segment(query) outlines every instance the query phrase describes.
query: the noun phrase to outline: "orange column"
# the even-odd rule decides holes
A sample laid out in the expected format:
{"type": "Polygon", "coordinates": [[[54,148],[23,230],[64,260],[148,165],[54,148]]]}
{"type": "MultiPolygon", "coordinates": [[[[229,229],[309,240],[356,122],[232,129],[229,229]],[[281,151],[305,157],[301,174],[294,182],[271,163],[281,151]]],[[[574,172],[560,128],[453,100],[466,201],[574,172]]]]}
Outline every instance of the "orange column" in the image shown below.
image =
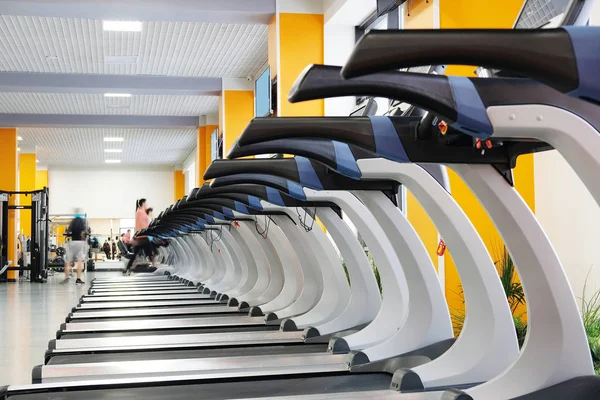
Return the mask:
{"type": "MultiPolygon", "coordinates": [[[[0,190],[9,191],[18,191],[18,175],[17,134],[16,128],[0,128],[0,190]]],[[[16,254],[17,219],[16,210],[9,210],[8,225],[8,236],[7,240],[8,248],[8,259],[12,261],[12,266],[17,264],[16,254]]],[[[15,205],[18,200],[18,196],[11,196],[9,200],[9,205],[15,205]]],[[[8,279],[13,282],[16,277],[16,272],[8,271],[8,279]]]]}
{"type": "Polygon", "coordinates": [[[288,101],[289,92],[300,73],[310,64],[324,64],[324,16],[320,14],[309,14],[289,13],[281,12],[279,16],[279,53],[278,86],[279,104],[278,116],[324,116],[324,99],[293,104],[288,101]]]}
{"type": "Polygon", "coordinates": [[[35,186],[35,190],[40,190],[44,188],[44,187],[48,187],[48,170],[36,170],[35,186]]]}
{"type": "Polygon", "coordinates": [[[182,170],[178,170],[174,171],[174,201],[176,201],[182,198],[185,194],[185,177],[182,170]]]}
{"type": "Polygon", "coordinates": [[[231,147],[244,130],[248,124],[254,117],[254,92],[251,90],[233,90],[223,90],[223,105],[224,109],[223,116],[223,155],[225,159],[228,152],[231,147]]]}

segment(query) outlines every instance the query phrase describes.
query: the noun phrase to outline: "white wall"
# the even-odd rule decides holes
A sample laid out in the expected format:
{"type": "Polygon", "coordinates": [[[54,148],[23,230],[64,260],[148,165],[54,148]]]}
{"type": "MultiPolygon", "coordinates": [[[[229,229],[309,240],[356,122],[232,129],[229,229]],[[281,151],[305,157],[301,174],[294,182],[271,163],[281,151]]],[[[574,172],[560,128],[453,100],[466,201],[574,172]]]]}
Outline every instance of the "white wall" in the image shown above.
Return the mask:
{"type": "MultiPolygon", "coordinates": [[[[324,29],[324,61],[326,65],[334,65],[341,66],[345,64],[351,53],[355,44],[354,35],[354,26],[331,23],[326,23],[324,29]]],[[[325,99],[325,116],[347,116],[356,105],[356,101],[355,97],[338,97],[325,99]]]]}
{"type": "Polygon", "coordinates": [[[196,171],[197,155],[197,151],[195,147],[194,149],[188,156],[184,161],[182,165],[182,169],[184,176],[184,191],[186,194],[196,187],[196,171]]]}
{"type": "Polygon", "coordinates": [[[174,183],[174,171],[154,170],[137,171],[131,170],[90,170],[72,169],[66,170],[49,169],[48,176],[50,195],[50,214],[71,214],[76,207],[81,207],[88,214],[88,218],[132,218],[135,211],[135,201],[140,198],[147,198],[149,206],[155,208],[155,215],[173,203],[174,183]]]}
{"type": "MultiPolygon", "coordinates": [[[[326,65],[344,66],[355,46],[355,27],[368,17],[376,8],[376,2],[372,0],[327,0],[323,4],[325,14],[324,41],[324,61],[326,65]]],[[[356,97],[340,97],[336,98],[325,99],[325,116],[347,116],[356,105],[356,97]]],[[[380,115],[387,110],[388,103],[387,99],[376,99],[378,103],[378,114],[380,115]]],[[[377,29],[387,29],[387,20],[383,20],[377,29]]]]}
{"type": "Polygon", "coordinates": [[[600,239],[600,209],[582,182],[560,154],[556,150],[535,154],[535,189],[536,215],[551,241],[565,269],[570,282],[577,298],[581,298],[586,277],[591,268],[587,291],[588,295],[600,289],[599,239],[600,239]]]}

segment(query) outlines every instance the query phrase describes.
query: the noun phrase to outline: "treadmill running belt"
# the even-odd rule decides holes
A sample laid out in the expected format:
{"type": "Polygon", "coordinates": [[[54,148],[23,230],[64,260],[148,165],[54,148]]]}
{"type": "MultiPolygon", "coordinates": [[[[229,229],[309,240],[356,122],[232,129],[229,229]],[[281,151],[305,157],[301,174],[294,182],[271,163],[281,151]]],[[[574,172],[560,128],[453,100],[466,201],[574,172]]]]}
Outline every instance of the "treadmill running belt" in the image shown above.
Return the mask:
{"type": "Polygon", "coordinates": [[[280,327],[277,325],[266,325],[262,326],[251,326],[229,327],[214,328],[209,330],[201,328],[191,329],[156,330],[142,331],[131,331],[109,332],[83,333],[69,333],[67,332],[57,334],[62,339],[92,338],[111,337],[137,336],[154,335],[196,334],[207,333],[230,332],[266,331],[278,331],[280,327]]]}
{"type": "Polygon", "coordinates": [[[52,357],[46,365],[58,365],[103,362],[175,359],[180,359],[210,357],[246,356],[270,354],[274,355],[327,352],[328,343],[316,344],[307,344],[299,342],[291,345],[281,346],[262,346],[227,348],[206,349],[194,350],[152,351],[145,350],[140,352],[110,353],[59,355],[52,357]]]}
{"type": "Polygon", "coordinates": [[[10,400],[77,400],[81,399],[92,400],[132,400],[136,399],[157,400],[168,399],[172,400],[195,399],[209,400],[234,399],[267,396],[284,396],[306,394],[335,393],[388,389],[391,382],[391,375],[383,373],[366,373],[364,374],[336,374],[294,378],[268,379],[239,380],[228,382],[166,386],[151,386],[132,388],[107,388],[103,386],[97,390],[50,393],[40,393],[9,396],[10,400]]]}

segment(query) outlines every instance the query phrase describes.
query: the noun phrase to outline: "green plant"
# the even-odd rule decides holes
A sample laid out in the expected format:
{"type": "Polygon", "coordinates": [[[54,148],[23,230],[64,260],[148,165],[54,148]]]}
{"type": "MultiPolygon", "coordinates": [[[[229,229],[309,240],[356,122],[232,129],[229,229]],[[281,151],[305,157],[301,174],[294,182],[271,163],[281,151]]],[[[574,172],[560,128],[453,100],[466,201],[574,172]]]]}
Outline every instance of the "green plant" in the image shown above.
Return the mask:
{"type": "Polygon", "coordinates": [[[510,255],[505,246],[501,246],[501,249],[498,253],[498,259],[494,263],[496,267],[512,313],[514,315],[519,305],[525,304],[525,294],[521,283],[516,280],[516,267],[510,255]]]}
{"type": "Polygon", "coordinates": [[[380,293],[383,295],[383,289],[381,283],[381,279],[375,262],[370,252],[371,251],[366,250],[365,252],[371,265],[374,274],[376,279],[377,284],[379,288],[380,293]]]}
{"type": "Polygon", "coordinates": [[[464,325],[465,319],[465,312],[461,309],[457,309],[452,307],[450,308],[451,320],[455,337],[458,337],[461,332],[464,325]]]}
{"type": "Polygon", "coordinates": [[[527,332],[527,323],[523,322],[523,318],[522,318],[525,313],[522,313],[518,315],[517,316],[513,315],[513,321],[515,328],[516,333],[519,346],[521,349],[524,343],[527,332]]]}
{"type": "Polygon", "coordinates": [[[596,374],[600,375],[600,290],[597,291],[588,298],[586,295],[588,281],[591,271],[591,267],[586,277],[583,288],[581,302],[581,314],[588,341],[593,362],[596,374]]]}
{"type": "Polygon", "coordinates": [[[344,270],[349,286],[351,287],[351,283],[349,273],[347,267],[345,263],[346,262],[342,260],[342,266],[344,270]]]}

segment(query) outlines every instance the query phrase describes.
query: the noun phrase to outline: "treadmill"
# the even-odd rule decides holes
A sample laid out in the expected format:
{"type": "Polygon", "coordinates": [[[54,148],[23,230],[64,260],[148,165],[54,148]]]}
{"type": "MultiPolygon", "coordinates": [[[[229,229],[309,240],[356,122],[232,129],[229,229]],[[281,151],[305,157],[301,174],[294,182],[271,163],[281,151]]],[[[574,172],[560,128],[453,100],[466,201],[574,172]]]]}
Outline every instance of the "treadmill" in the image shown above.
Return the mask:
{"type": "MultiPolygon", "coordinates": [[[[407,398],[411,398],[411,396],[426,396],[424,397],[414,397],[417,398],[428,398],[429,395],[424,395],[422,394],[418,395],[414,394],[416,395],[404,395],[406,399],[407,398]]],[[[492,177],[495,175],[491,174],[488,176],[486,175],[487,178],[493,179],[492,177]]],[[[472,169],[475,173],[476,171],[481,168],[472,168],[472,169]]],[[[464,397],[464,394],[461,394],[459,395],[464,397]]],[[[554,395],[556,395],[556,392],[553,392],[554,395]]],[[[520,216],[525,216],[525,214],[524,214],[520,216]]],[[[562,397],[560,398],[566,398],[564,397],[560,396],[562,397]]],[[[516,141],[517,143],[519,142],[517,141],[516,141]]],[[[481,183],[482,185],[484,184],[482,183],[481,183]]],[[[498,182],[500,181],[495,181],[498,182]]],[[[514,241],[513,244],[514,246],[514,241]]],[[[433,395],[435,394],[430,394],[433,395]]]]}
{"type": "MultiPolygon", "coordinates": [[[[85,365],[86,373],[88,373],[94,368],[96,369],[95,373],[93,370],[92,373],[103,374],[110,369],[112,369],[110,365],[93,365],[95,366],[85,365]],[[105,372],[99,372],[104,369],[105,372]]],[[[465,154],[469,153],[471,158],[474,157],[471,151],[471,143],[462,146],[469,152],[465,151],[461,152],[462,157],[466,157],[465,154]]],[[[502,156],[506,157],[503,152],[500,154],[496,154],[493,152],[488,152],[490,153],[488,157],[492,157],[490,160],[498,159],[502,158],[502,156]],[[501,158],[495,158],[499,156],[501,158]]],[[[233,360],[237,363],[243,362],[253,358],[249,357],[241,358],[237,357],[230,360],[230,364],[232,360],[233,360]]],[[[261,372],[256,369],[250,371],[246,371],[243,373],[253,375],[261,372]]],[[[264,364],[266,360],[258,358],[254,358],[254,363],[260,360],[261,365],[264,369],[264,364]]],[[[281,360],[273,360],[274,364],[275,363],[279,362],[278,369],[282,369],[281,360]]],[[[48,378],[48,380],[57,379],[61,378],[56,375],[52,375],[52,373],[48,373],[47,376],[56,376],[56,378],[48,378]]],[[[200,363],[204,363],[206,367],[205,361],[208,360],[203,360],[199,362],[197,361],[193,361],[192,364],[195,363],[196,365],[200,363]]],[[[217,373],[216,369],[214,372],[206,371],[207,376],[213,373],[217,373]]],[[[315,123],[314,127],[318,130],[321,129],[319,125],[315,123]]],[[[298,356],[293,358],[295,359],[306,358],[306,356],[298,356]]],[[[251,133],[252,123],[247,131],[251,133]]],[[[435,146],[437,144],[437,140],[433,142],[432,146],[435,146]]],[[[477,157],[477,162],[482,162],[478,155],[477,157]]],[[[352,357],[356,359],[357,355],[355,353],[352,357]]],[[[407,131],[410,138],[411,131],[407,131]]],[[[336,122],[345,122],[338,119],[336,122]]],[[[355,361],[356,366],[358,366],[362,363],[356,363],[355,361]]],[[[505,157],[505,163],[509,161],[505,157]]],[[[328,355],[325,359],[330,357],[333,355],[328,355]]],[[[221,361],[227,361],[222,358],[221,357],[221,361]]],[[[136,365],[131,364],[130,366],[135,367],[136,365]]],[[[239,364],[237,370],[238,368],[244,364],[239,364]]],[[[183,373],[183,371],[176,371],[179,373],[183,373]]],[[[298,122],[294,118],[294,123],[298,122]]],[[[363,131],[368,132],[368,128],[363,131]]],[[[360,356],[364,358],[364,353],[360,356]]],[[[162,373],[164,374],[164,365],[162,373]]],[[[71,370],[74,366],[70,366],[71,370]]],[[[304,367],[301,371],[305,371],[304,367]]],[[[87,375],[88,379],[91,375],[87,375]]],[[[212,362],[212,359],[207,361],[212,362]]],[[[267,371],[269,368],[267,364],[267,371]]],[[[46,371],[52,371],[47,369],[46,369],[46,371]]],[[[326,118],[321,120],[327,120],[326,118]]],[[[360,121],[364,123],[364,120],[360,121]]],[[[351,121],[355,123],[357,121],[351,121]]],[[[286,161],[285,159],[280,161],[286,161]]],[[[312,359],[308,360],[312,362],[312,359]]],[[[191,374],[193,372],[187,372],[191,374]]],[[[114,366],[112,368],[114,371],[114,366]]],[[[331,369],[334,371],[336,369],[331,369]]],[[[263,371],[265,370],[261,368],[263,371]]]]}
{"type": "MultiPolygon", "coordinates": [[[[310,343],[326,343],[330,336],[319,337],[319,332],[332,333],[349,329],[355,326],[369,322],[377,313],[379,300],[379,293],[368,261],[363,252],[363,271],[362,275],[356,273],[355,259],[348,257],[348,270],[353,282],[354,301],[348,305],[341,303],[341,307],[346,307],[345,315],[334,315],[336,320],[304,331],[289,332],[296,329],[298,323],[306,326],[310,320],[307,314],[300,317],[285,321],[282,325],[282,332],[265,335],[259,332],[227,335],[216,340],[219,335],[203,334],[199,335],[177,336],[177,342],[172,345],[165,344],[161,338],[155,336],[147,338],[138,343],[126,342],[128,346],[132,343],[135,349],[150,349],[152,344],[162,349],[185,345],[189,347],[208,348],[222,347],[226,345],[238,348],[241,346],[273,344],[278,345],[282,344],[297,345],[306,341],[310,343]],[[365,282],[369,282],[370,288],[365,287],[365,282]],[[183,339],[189,340],[184,345],[183,339]]],[[[96,340],[59,340],[51,344],[46,360],[48,364],[52,356],[59,356],[83,351],[87,353],[126,351],[130,354],[126,357],[135,358],[131,355],[132,349],[124,347],[116,347],[118,339],[109,338],[96,340]]],[[[322,308],[332,309],[333,304],[331,297],[340,298],[340,287],[334,287],[330,283],[327,292],[330,296],[321,298],[322,308]]],[[[352,234],[346,226],[345,238],[338,231],[343,228],[334,222],[328,221],[332,228],[331,232],[333,236],[339,238],[338,242],[348,242],[352,234]]],[[[354,237],[355,244],[353,253],[349,254],[345,247],[340,247],[347,256],[361,257],[362,249],[354,237]]],[[[290,203],[291,198],[279,195],[277,199],[287,198],[286,206],[298,206],[298,201],[290,203]]],[[[304,351],[315,349],[325,350],[327,346],[304,346],[304,351]]],[[[249,188],[237,187],[238,192],[245,190],[260,196],[260,191],[246,190],[249,188]]],[[[347,286],[346,277],[342,275],[336,279],[342,282],[342,286],[347,286]]],[[[75,361],[71,358],[54,360],[51,362],[75,361]]],[[[220,196],[224,196],[225,192],[213,189],[220,196]]],[[[268,192],[263,189],[262,196],[268,198],[268,192]]],[[[327,282],[336,280],[332,277],[327,277],[327,282]]],[[[321,312],[320,318],[330,318],[321,312]]],[[[323,206],[331,207],[331,204],[322,203],[323,206]]],[[[91,357],[79,357],[88,361],[91,357]]],[[[310,312],[317,314],[315,309],[310,312]]],[[[327,272],[325,267],[322,271],[327,272]]],[[[324,220],[326,215],[322,214],[324,220]]]]}
{"type": "MultiPolygon", "coordinates": [[[[584,129],[585,126],[577,122],[582,114],[589,120],[593,120],[592,110],[598,106],[579,100],[573,101],[571,97],[559,94],[536,82],[527,82],[527,97],[534,99],[539,95],[537,102],[544,97],[546,102],[561,105],[562,110],[570,106],[577,110],[577,115],[562,111],[553,111],[563,118],[569,118],[572,123],[579,128],[576,135],[571,134],[568,127],[561,130],[556,130],[557,122],[548,110],[540,110],[553,126],[555,130],[551,131],[545,122],[544,129],[520,127],[516,130],[509,122],[506,128],[501,121],[497,124],[479,125],[485,128],[478,132],[484,135],[489,127],[489,133],[496,133],[498,137],[503,139],[502,146],[497,146],[498,152],[490,149],[473,165],[466,163],[467,152],[453,154],[450,163],[453,169],[457,170],[483,201],[492,218],[497,225],[517,263],[528,258],[531,270],[522,270],[522,278],[524,285],[536,278],[538,285],[528,291],[530,302],[544,302],[545,317],[549,319],[557,317],[571,319],[574,325],[570,325],[569,338],[565,338],[565,332],[560,333],[553,340],[557,340],[556,352],[548,352],[548,347],[544,346],[545,355],[537,352],[535,348],[554,336],[551,332],[540,332],[547,339],[541,340],[529,340],[519,358],[503,376],[509,376],[525,366],[529,359],[522,354],[536,353],[536,366],[542,356],[547,362],[544,366],[570,357],[569,365],[577,365],[581,372],[571,370],[565,371],[564,362],[553,364],[560,368],[553,373],[561,372],[569,378],[553,388],[555,392],[565,387],[572,387],[582,381],[597,385],[598,379],[587,373],[589,354],[584,332],[577,328],[577,319],[581,323],[577,314],[575,302],[568,302],[569,296],[573,297],[559,261],[553,254],[550,243],[538,233],[542,231],[531,212],[510,185],[509,168],[514,165],[515,156],[528,152],[549,149],[548,140],[560,151],[564,151],[568,159],[596,195],[596,182],[586,179],[585,170],[580,169],[583,164],[581,158],[585,159],[587,166],[594,165],[595,157],[587,157],[589,145],[594,146],[593,142],[578,140],[579,136],[598,142],[592,135],[588,136],[584,129]],[[483,157],[507,157],[506,151],[509,157],[502,163],[496,162],[492,164],[506,166],[498,169],[491,168],[483,161],[483,157]],[[553,304],[547,299],[549,294],[560,295],[564,302],[553,304]],[[540,286],[540,277],[552,275],[546,282],[552,282],[552,286],[544,287],[540,286]],[[572,138],[571,141],[562,142],[551,135],[559,135],[572,138]],[[501,205],[494,207],[490,206],[489,202],[501,205]],[[569,347],[571,351],[563,352],[564,347],[569,347]],[[531,140],[532,136],[539,141],[531,140]],[[513,234],[521,231],[519,235],[513,234]]],[[[532,391],[528,388],[540,384],[527,375],[527,379],[502,388],[497,386],[498,378],[486,384],[476,386],[468,391],[474,395],[495,388],[485,394],[494,398],[503,398],[524,395],[532,391]]],[[[315,118],[308,122],[304,119],[303,131],[296,129],[299,119],[290,118],[287,125],[278,121],[278,129],[290,132],[298,136],[311,135],[318,131],[321,136],[326,133],[329,122],[326,118],[315,118]]],[[[441,156],[432,156],[430,152],[424,153],[414,144],[412,135],[404,135],[397,130],[403,127],[400,122],[389,119],[399,135],[403,149],[407,152],[400,158],[406,162],[405,154],[411,158],[416,155],[425,159],[420,161],[442,161],[433,159],[441,156]]],[[[266,130],[264,125],[252,130],[253,122],[239,141],[242,147],[245,142],[251,144],[278,138],[281,133],[266,130]]],[[[441,98],[440,93],[452,79],[427,76],[422,82],[435,89],[431,94],[426,104],[434,104],[432,100],[441,98]]],[[[394,77],[392,90],[400,88],[410,94],[410,88],[416,87],[414,81],[423,77],[399,73],[388,78],[388,82],[394,77]]],[[[485,105],[494,95],[489,93],[506,93],[506,87],[523,84],[513,80],[489,79],[496,90],[504,87],[505,91],[497,90],[488,93],[476,90],[485,105]]],[[[378,130],[372,125],[372,120],[354,121],[354,132],[361,133],[363,138],[371,128],[371,135],[392,138],[384,131],[378,130]],[[364,126],[359,130],[359,125],[364,126]]],[[[338,130],[329,129],[330,138],[338,140],[346,140],[358,145],[357,140],[346,132],[340,132],[339,127],[345,121],[337,119],[338,130]]],[[[461,131],[469,127],[453,123],[453,126],[446,134],[449,139],[460,139],[447,147],[456,146],[462,136],[461,131]]],[[[433,143],[439,146],[440,131],[444,125],[431,124],[423,134],[427,139],[427,131],[438,133],[433,138],[433,143]]],[[[432,107],[438,113],[451,121],[462,118],[461,114],[457,112],[458,118],[449,119],[440,107],[432,107]]],[[[440,392],[427,394],[427,399],[431,396],[449,396],[448,392],[444,393],[440,392]]],[[[477,117],[483,114],[470,115],[476,123],[487,122],[477,117]]],[[[404,371],[399,385],[406,384],[408,374],[404,371]]],[[[598,129],[588,125],[590,133],[595,132],[596,138],[598,129]]],[[[487,107],[487,112],[493,114],[495,105],[487,107]]],[[[470,80],[475,85],[483,85],[484,81],[470,80]]],[[[452,393],[458,398],[467,395],[463,393],[452,393]]],[[[376,145],[379,139],[375,138],[370,146],[376,145]]],[[[377,152],[376,147],[369,147],[370,151],[377,152]]],[[[382,75],[373,81],[380,81],[384,76],[382,75]]],[[[528,108],[532,101],[524,102],[528,108]]],[[[543,386],[533,390],[545,390],[543,386]]],[[[454,98],[455,104],[459,104],[458,99],[454,98]]],[[[594,394],[599,388],[596,385],[594,394]]],[[[529,370],[535,366],[529,365],[529,370]]],[[[491,33],[489,40],[494,37],[491,33]]],[[[470,141],[468,147],[473,146],[470,141]]],[[[480,32],[485,35],[490,33],[480,32]]],[[[457,110],[455,105],[452,109],[457,110]]],[[[543,319],[541,314],[538,318],[543,319]]],[[[542,108],[547,106],[537,106],[542,108]]]]}
{"type": "MultiPolygon", "coordinates": [[[[106,391],[107,385],[119,385],[119,381],[117,380],[109,383],[108,381],[103,382],[99,382],[93,385],[89,382],[84,384],[88,388],[92,387],[97,388],[102,388],[106,391]]],[[[428,394],[408,394],[405,398],[407,399],[412,397],[417,398],[440,398],[438,393],[433,392],[428,394]],[[433,396],[437,396],[439,397],[431,397],[433,396]]],[[[252,382],[243,382],[243,384],[250,387],[248,394],[251,395],[254,385],[258,383],[264,386],[271,386],[265,384],[265,381],[259,380],[255,380],[252,382]]],[[[61,383],[63,390],[67,391],[71,390],[75,387],[74,383],[67,384],[61,383]]],[[[169,389],[171,393],[175,393],[175,391],[179,389],[183,390],[187,386],[170,386],[169,389]]],[[[362,379],[364,381],[368,380],[366,375],[362,375],[352,375],[357,382],[362,379]]],[[[52,390],[52,385],[40,385],[37,387],[41,390],[52,390]]],[[[141,377],[142,381],[138,380],[132,382],[133,385],[140,384],[147,384],[149,378],[143,378],[147,379],[146,382],[142,382],[143,380],[141,377]]],[[[337,377],[329,376],[327,380],[330,385],[333,382],[335,382],[337,377]]],[[[219,391],[219,387],[223,388],[223,385],[218,383],[213,383],[218,386],[210,386],[215,390],[219,391]]],[[[457,144],[455,144],[450,146],[446,146],[448,151],[453,148],[457,148],[461,147],[457,144]]],[[[205,386],[203,393],[207,393],[207,396],[209,396],[213,389],[208,390],[205,386]]],[[[439,142],[436,140],[431,142],[430,140],[431,146],[439,146],[439,142]]],[[[189,381],[197,379],[196,377],[191,376],[187,376],[185,379],[189,381]]],[[[19,390],[28,390],[24,388],[22,389],[16,388],[10,391],[15,394],[15,389],[17,394],[19,390]]],[[[503,184],[506,185],[506,181],[498,175],[498,177],[502,179],[503,184]]],[[[117,393],[120,389],[114,389],[113,395],[117,393]]],[[[213,376],[210,378],[213,381],[219,380],[213,376]]],[[[348,377],[344,372],[339,376],[348,377]]],[[[287,379],[289,377],[282,376],[280,375],[281,378],[287,379]]],[[[153,377],[156,381],[160,382],[160,379],[153,377]]],[[[410,139],[404,143],[406,144],[410,143],[410,139]]],[[[445,156],[450,156],[447,151],[445,156]]],[[[489,178],[491,178],[495,175],[490,175],[489,178]]],[[[353,387],[354,391],[358,388],[353,387]]],[[[346,134],[345,137],[351,137],[346,134]]],[[[368,378],[372,378],[373,374],[368,378]]],[[[494,181],[498,183],[498,180],[494,181]]],[[[122,381],[121,384],[125,384],[122,381]]],[[[394,394],[391,391],[390,394],[394,394]]],[[[315,381],[315,386],[317,383],[315,381]]],[[[94,393],[98,393],[97,391],[94,393]]],[[[262,392],[263,394],[266,392],[262,392]]],[[[470,147],[471,145],[467,146],[470,147]]],[[[413,152],[410,153],[413,154],[413,152]]],[[[273,377],[270,378],[273,379],[273,377]]],[[[230,382],[227,383],[230,384],[230,382]]]]}

